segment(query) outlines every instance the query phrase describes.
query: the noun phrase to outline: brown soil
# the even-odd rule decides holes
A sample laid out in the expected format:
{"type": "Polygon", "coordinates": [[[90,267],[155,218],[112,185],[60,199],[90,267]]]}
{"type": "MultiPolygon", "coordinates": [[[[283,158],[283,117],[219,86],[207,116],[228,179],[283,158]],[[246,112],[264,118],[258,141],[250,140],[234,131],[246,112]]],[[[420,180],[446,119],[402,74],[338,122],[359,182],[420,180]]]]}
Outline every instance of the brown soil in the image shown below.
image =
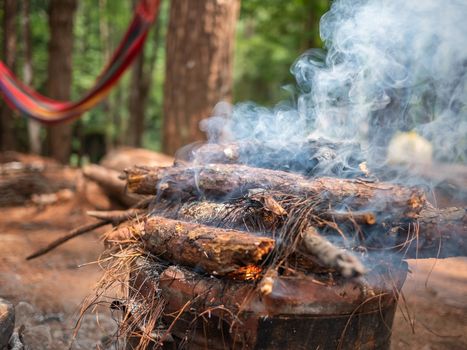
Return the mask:
{"type": "MultiPolygon", "coordinates": [[[[97,264],[86,264],[98,260],[103,247],[98,233],[91,233],[73,240],[47,255],[32,261],[25,261],[26,256],[69,230],[91,220],[85,217],[85,211],[94,208],[81,199],[76,197],[71,201],[39,209],[33,206],[2,208],[0,216],[0,296],[10,300],[17,305],[17,321],[26,325],[25,337],[33,344],[32,349],[65,349],[70,344],[80,305],[84,297],[90,294],[101,274],[97,264]]],[[[392,344],[392,349],[467,349],[467,259],[462,258],[442,260],[426,260],[410,261],[411,273],[403,289],[405,300],[400,302],[400,308],[396,316],[392,344]]],[[[115,325],[108,311],[103,310],[97,323],[94,313],[84,319],[82,328],[71,349],[88,349],[105,348],[106,339],[115,329],[115,325]]]]}

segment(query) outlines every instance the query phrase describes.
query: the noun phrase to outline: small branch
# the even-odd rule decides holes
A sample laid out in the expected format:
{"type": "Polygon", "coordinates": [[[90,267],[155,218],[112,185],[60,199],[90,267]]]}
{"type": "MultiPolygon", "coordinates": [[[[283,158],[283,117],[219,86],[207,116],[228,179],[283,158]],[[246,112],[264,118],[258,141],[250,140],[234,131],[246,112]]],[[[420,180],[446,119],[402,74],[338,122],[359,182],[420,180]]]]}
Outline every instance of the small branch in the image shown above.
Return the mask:
{"type": "Polygon", "coordinates": [[[46,254],[59,246],[72,239],[83,234],[96,229],[103,226],[110,224],[110,222],[104,221],[99,221],[91,224],[87,224],[79,227],[71,231],[66,235],[59,238],[51,243],[45,247],[37,251],[31,255],[26,258],[26,260],[31,260],[46,254]]]}
{"type": "Polygon", "coordinates": [[[125,211],[118,210],[112,211],[87,211],[87,215],[106,222],[110,223],[115,226],[125,221],[132,219],[141,214],[145,213],[145,209],[130,209],[125,211]]]}
{"type": "Polygon", "coordinates": [[[314,228],[310,227],[303,232],[302,237],[302,250],[308,253],[317,260],[317,262],[323,266],[335,269],[344,277],[356,277],[366,273],[366,269],[357,257],[350,253],[334,245],[325,238],[320,235],[314,228]]]}
{"type": "Polygon", "coordinates": [[[349,221],[359,224],[369,225],[373,225],[377,223],[377,221],[375,213],[368,211],[341,212],[337,211],[329,211],[323,213],[322,217],[326,219],[341,222],[349,221]]]}

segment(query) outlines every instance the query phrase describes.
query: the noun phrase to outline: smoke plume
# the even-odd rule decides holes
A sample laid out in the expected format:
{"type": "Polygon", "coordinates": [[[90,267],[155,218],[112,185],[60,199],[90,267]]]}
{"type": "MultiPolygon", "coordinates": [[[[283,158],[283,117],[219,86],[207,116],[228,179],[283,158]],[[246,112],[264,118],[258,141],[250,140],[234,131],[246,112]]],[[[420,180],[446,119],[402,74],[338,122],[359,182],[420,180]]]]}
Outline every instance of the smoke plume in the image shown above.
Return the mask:
{"type": "MultiPolygon", "coordinates": [[[[280,102],[273,110],[251,103],[240,103],[232,107],[220,106],[214,112],[214,116],[202,122],[201,127],[207,134],[210,142],[254,142],[285,150],[284,156],[289,157],[291,153],[300,153],[300,144],[319,139],[346,144],[360,143],[362,152],[373,167],[383,165],[387,158],[387,146],[397,132],[413,131],[431,144],[430,151],[438,162],[465,162],[467,158],[467,95],[466,87],[467,59],[466,20],[467,4],[466,0],[430,0],[418,1],[396,0],[336,0],[320,22],[320,34],[325,44],[325,50],[312,49],[300,56],[292,66],[291,71],[296,79],[296,96],[290,101],[280,102]]],[[[345,163],[354,156],[355,148],[342,146],[336,161],[345,163]]],[[[263,154],[247,156],[263,158],[263,154]]],[[[326,167],[320,175],[327,175],[326,167]]],[[[247,160],[254,164],[254,159],[247,160]]]]}

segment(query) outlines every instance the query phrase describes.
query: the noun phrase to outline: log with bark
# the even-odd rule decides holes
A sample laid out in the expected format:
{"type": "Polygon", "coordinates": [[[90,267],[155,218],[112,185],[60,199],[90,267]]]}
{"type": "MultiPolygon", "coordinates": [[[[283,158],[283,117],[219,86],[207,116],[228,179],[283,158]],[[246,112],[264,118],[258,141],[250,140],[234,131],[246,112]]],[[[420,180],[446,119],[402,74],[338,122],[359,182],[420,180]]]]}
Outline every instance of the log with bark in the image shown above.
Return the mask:
{"type": "Polygon", "coordinates": [[[144,226],[144,233],[142,237],[146,248],[151,252],[160,257],[169,261],[201,269],[205,272],[216,275],[224,275],[235,272],[241,268],[259,264],[274,248],[274,239],[262,236],[255,236],[246,232],[217,228],[154,216],[147,219],[144,226]]]}
{"type": "Polygon", "coordinates": [[[132,206],[139,202],[143,197],[127,192],[126,189],[126,183],[119,178],[120,174],[118,171],[96,165],[88,165],[81,170],[86,178],[97,183],[102,189],[111,199],[115,200],[126,207],[132,206]]]}
{"type": "MultiPolygon", "coordinates": [[[[377,250],[403,254],[407,258],[467,256],[467,212],[465,208],[450,208],[438,209],[427,206],[412,220],[397,221],[380,223],[373,221],[374,215],[370,212],[359,213],[345,212],[338,213],[331,211],[321,213],[316,222],[316,218],[310,219],[308,223],[322,229],[328,227],[332,232],[336,226],[345,230],[361,229],[364,236],[361,245],[377,250]],[[331,222],[322,221],[320,220],[332,218],[331,222]]],[[[264,231],[269,231],[273,229],[272,225],[279,225],[286,223],[282,220],[271,220],[272,213],[265,208],[257,208],[252,212],[248,214],[248,208],[238,208],[234,204],[203,201],[195,201],[178,205],[165,203],[159,208],[161,215],[182,220],[216,226],[221,225],[243,230],[264,231]]],[[[280,225],[275,227],[280,230],[280,225]]]]}
{"type": "Polygon", "coordinates": [[[300,175],[274,170],[254,168],[242,165],[214,164],[208,164],[203,166],[187,166],[183,165],[167,168],[136,167],[125,170],[125,177],[130,191],[139,194],[158,195],[162,197],[177,197],[185,199],[194,197],[219,198],[224,198],[241,195],[242,191],[253,188],[261,188],[314,199],[330,209],[338,210],[343,207],[353,211],[370,209],[380,215],[387,215],[411,218],[415,217],[426,204],[425,196],[420,190],[388,183],[375,183],[358,180],[331,178],[308,179],[300,175]]]}
{"type": "MultiPolygon", "coordinates": [[[[193,151],[193,157],[187,157],[170,167],[134,167],[126,170],[121,178],[125,180],[129,191],[153,199],[151,205],[138,212],[142,217],[121,224],[106,236],[106,243],[113,251],[124,248],[123,255],[135,262],[134,256],[156,265],[149,276],[137,265],[131,273],[131,290],[144,293],[150,284],[155,292],[148,294],[161,308],[158,320],[165,329],[159,340],[170,334],[174,339],[183,337],[199,319],[207,319],[201,332],[193,332],[189,342],[217,347],[224,340],[216,337],[222,333],[217,325],[228,322],[230,342],[257,344],[249,335],[256,336],[259,325],[256,318],[306,315],[308,323],[311,315],[320,316],[315,326],[322,325],[322,315],[338,315],[345,323],[335,327],[336,339],[346,332],[349,319],[373,313],[380,320],[382,308],[388,317],[379,328],[388,335],[399,290],[405,277],[406,267],[403,258],[467,255],[465,244],[467,215],[464,208],[434,209],[426,199],[421,189],[360,178],[306,177],[302,170],[282,160],[266,159],[261,163],[253,162],[247,145],[233,145],[238,149],[226,151],[224,145],[205,145],[193,151]],[[270,167],[303,172],[299,174],[269,169],[270,167]],[[398,276],[395,289],[391,276],[398,276]],[[216,339],[208,343],[205,338],[216,339]]],[[[108,221],[118,212],[100,216],[108,221]]],[[[328,325],[335,325],[337,319],[333,316],[328,325]]],[[[367,324],[374,324],[376,319],[370,318],[367,324]]],[[[352,328],[362,327],[358,320],[352,328]]],[[[337,343],[330,342],[329,346],[337,347],[337,343]]],[[[344,176],[342,172],[330,175],[344,176]]],[[[289,319],[282,324],[291,325],[289,319]]],[[[304,341],[301,336],[296,345],[304,341]]]]}

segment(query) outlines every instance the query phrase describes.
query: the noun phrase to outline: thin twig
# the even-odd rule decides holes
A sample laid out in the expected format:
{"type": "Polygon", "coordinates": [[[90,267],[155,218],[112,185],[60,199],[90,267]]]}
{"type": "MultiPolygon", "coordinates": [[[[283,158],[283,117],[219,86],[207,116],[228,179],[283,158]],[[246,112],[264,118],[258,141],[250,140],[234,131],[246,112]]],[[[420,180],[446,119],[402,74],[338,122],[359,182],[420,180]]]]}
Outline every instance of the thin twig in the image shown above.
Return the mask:
{"type": "Polygon", "coordinates": [[[46,254],[59,246],[72,239],[83,234],[96,229],[103,226],[110,224],[110,222],[104,221],[100,221],[89,224],[83,225],[69,232],[68,234],[57,239],[45,247],[37,251],[31,255],[26,258],[26,260],[31,260],[46,254]]]}

